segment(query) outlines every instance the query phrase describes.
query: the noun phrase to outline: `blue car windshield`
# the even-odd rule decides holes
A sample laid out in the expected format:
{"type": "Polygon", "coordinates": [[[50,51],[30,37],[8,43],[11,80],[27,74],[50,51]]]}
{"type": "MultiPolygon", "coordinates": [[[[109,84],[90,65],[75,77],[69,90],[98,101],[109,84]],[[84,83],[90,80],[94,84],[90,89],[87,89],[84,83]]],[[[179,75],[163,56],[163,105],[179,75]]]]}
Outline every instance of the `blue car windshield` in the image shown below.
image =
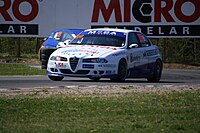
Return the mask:
{"type": "Polygon", "coordinates": [[[81,45],[94,45],[107,46],[122,47],[124,46],[125,42],[125,38],[118,36],[102,35],[91,34],[87,35],[79,35],[73,40],[72,41],[70,44],[72,45],[74,44],[78,45],[76,44],[81,45]]]}
{"type": "Polygon", "coordinates": [[[70,33],[66,32],[64,32],[58,31],[60,32],[55,32],[53,36],[54,40],[64,42],[66,40],[72,40],[73,38],[73,37],[70,33]]]}

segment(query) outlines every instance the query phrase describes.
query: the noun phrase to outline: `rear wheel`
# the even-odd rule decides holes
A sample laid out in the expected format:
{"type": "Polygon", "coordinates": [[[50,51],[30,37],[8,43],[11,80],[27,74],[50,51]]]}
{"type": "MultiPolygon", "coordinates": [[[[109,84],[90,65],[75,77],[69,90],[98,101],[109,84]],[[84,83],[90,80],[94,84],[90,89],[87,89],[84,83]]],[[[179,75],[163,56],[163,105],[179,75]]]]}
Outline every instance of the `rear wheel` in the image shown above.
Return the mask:
{"type": "Polygon", "coordinates": [[[49,78],[50,79],[54,81],[60,81],[65,77],[53,76],[48,76],[49,78]]]}
{"type": "Polygon", "coordinates": [[[119,81],[120,82],[125,81],[127,73],[127,65],[125,60],[120,60],[118,67],[118,73],[116,78],[111,78],[112,81],[119,81]]]}
{"type": "Polygon", "coordinates": [[[162,70],[162,66],[163,66],[161,61],[159,60],[157,60],[155,64],[155,67],[153,68],[153,72],[152,76],[147,78],[148,81],[151,82],[159,82],[161,78],[162,70]]]}

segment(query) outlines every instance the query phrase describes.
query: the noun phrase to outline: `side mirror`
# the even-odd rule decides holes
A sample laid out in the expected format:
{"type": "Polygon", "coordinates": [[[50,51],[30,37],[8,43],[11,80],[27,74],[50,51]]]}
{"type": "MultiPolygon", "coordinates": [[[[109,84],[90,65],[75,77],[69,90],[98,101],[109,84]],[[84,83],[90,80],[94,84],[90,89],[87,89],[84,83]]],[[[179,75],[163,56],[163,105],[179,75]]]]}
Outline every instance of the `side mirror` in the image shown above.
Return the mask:
{"type": "Polygon", "coordinates": [[[46,37],[42,39],[44,40],[42,41],[45,41],[49,38],[46,37]]]}
{"type": "Polygon", "coordinates": [[[138,44],[132,44],[128,47],[131,49],[132,48],[137,48],[138,46],[138,44]]]}

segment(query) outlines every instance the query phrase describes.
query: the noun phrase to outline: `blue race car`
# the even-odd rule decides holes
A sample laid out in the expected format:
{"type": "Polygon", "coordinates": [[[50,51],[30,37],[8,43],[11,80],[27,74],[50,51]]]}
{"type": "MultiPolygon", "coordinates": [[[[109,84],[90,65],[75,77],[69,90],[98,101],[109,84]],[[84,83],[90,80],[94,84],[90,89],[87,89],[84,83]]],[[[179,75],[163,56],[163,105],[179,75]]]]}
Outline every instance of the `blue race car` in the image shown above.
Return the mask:
{"type": "Polygon", "coordinates": [[[60,30],[56,30],[51,33],[49,37],[45,39],[45,40],[41,46],[39,51],[39,55],[41,67],[42,69],[46,69],[47,67],[47,63],[50,55],[58,48],[64,47],[74,38],[81,32],[84,30],[78,29],[58,29],[60,30]]]}

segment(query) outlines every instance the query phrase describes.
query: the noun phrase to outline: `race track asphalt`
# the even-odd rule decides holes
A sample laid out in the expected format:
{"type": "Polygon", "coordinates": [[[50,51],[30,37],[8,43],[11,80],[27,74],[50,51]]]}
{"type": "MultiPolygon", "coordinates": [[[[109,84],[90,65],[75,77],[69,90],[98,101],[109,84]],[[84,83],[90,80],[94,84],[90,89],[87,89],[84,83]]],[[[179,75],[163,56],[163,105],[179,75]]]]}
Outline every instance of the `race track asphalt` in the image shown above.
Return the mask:
{"type": "Polygon", "coordinates": [[[145,79],[128,79],[124,82],[119,83],[115,82],[112,82],[108,79],[101,79],[100,81],[96,82],[91,80],[87,78],[81,78],[67,77],[62,80],[64,81],[53,81],[49,80],[47,76],[0,76],[0,89],[8,89],[27,88],[38,88],[53,87],[72,86],[91,86],[95,85],[99,86],[114,85],[142,85],[140,86],[151,85],[157,86],[164,85],[177,85],[200,84],[200,70],[174,70],[168,69],[163,71],[162,77],[159,83],[150,83],[145,79]]]}

